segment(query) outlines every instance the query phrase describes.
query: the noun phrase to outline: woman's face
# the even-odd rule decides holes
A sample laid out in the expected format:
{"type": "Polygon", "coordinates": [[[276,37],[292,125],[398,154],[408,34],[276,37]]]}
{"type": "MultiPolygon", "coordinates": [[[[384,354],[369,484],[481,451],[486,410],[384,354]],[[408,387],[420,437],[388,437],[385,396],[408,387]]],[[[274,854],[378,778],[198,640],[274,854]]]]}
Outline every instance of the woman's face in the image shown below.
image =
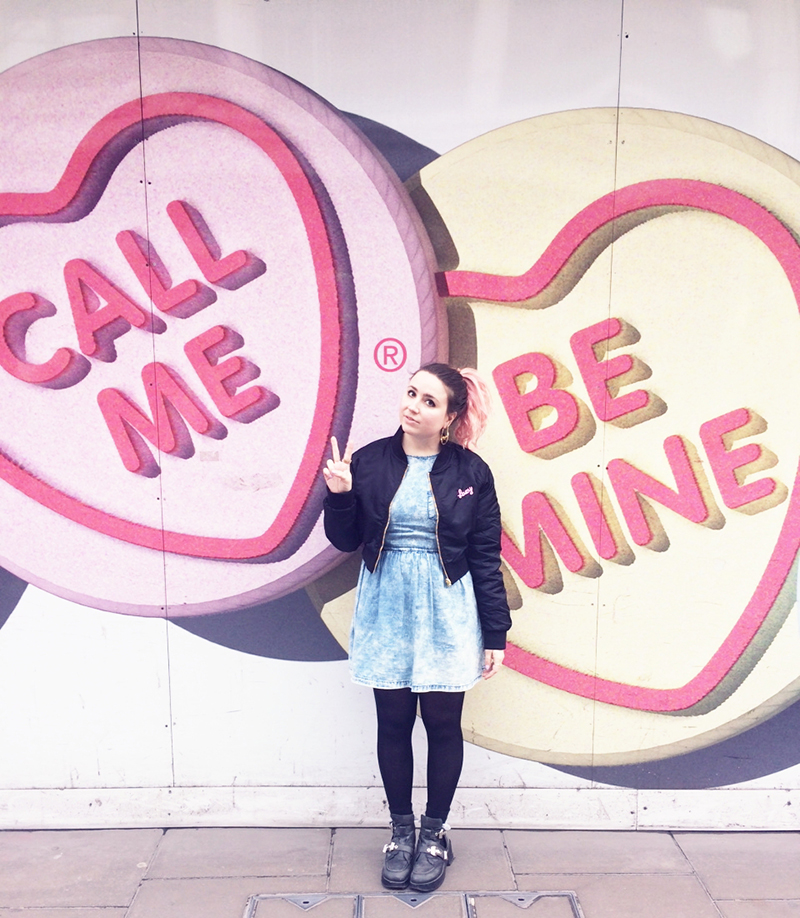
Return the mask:
{"type": "Polygon", "coordinates": [[[401,400],[400,413],[401,426],[404,433],[420,443],[431,443],[437,441],[443,428],[448,427],[456,415],[448,413],[448,393],[442,382],[435,376],[425,371],[419,371],[411,379],[401,400]]]}

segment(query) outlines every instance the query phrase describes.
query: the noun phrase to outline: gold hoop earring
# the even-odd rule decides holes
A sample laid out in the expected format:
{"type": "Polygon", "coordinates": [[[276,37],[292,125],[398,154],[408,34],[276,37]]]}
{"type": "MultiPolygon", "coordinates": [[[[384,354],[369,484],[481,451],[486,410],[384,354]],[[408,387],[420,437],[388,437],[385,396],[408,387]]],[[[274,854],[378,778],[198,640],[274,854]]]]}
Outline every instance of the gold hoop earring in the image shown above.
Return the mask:
{"type": "Polygon", "coordinates": [[[450,435],[450,431],[448,426],[442,429],[440,436],[440,444],[444,445],[449,442],[450,435]]]}

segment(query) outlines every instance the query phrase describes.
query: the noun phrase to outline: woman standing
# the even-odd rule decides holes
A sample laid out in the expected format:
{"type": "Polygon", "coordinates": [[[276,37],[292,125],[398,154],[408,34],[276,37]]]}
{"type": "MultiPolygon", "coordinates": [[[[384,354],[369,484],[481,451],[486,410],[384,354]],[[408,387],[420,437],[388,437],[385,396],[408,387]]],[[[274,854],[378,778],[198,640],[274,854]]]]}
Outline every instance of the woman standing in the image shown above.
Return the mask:
{"type": "Polygon", "coordinates": [[[489,466],[471,450],[486,425],[489,390],[475,371],[435,363],[422,367],[410,380],[400,404],[400,426],[394,436],[372,442],[351,456],[349,447],[341,457],[335,438],[324,475],[328,490],[324,505],[325,531],[332,544],[344,552],[364,548],[350,639],[352,681],[374,689],[378,723],[378,761],[392,819],[392,840],[385,846],[382,882],[386,888],[431,891],[439,887],[453,855],[446,820],[464,762],[461,717],[464,693],[481,678],[490,679],[500,668],[511,621],[500,569],[500,513],[489,466]],[[411,800],[413,776],[412,734],[418,705],[428,738],[427,786],[428,799],[417,842],[411,800]]]}

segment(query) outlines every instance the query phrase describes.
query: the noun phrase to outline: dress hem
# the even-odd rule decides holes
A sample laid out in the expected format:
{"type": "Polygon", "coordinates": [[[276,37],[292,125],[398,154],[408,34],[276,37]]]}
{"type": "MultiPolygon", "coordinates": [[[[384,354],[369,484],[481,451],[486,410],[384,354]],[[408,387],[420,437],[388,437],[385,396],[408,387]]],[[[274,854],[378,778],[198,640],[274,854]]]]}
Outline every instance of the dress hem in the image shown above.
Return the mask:
{"type": "Polygon", "coordinates": [[[392,683],[372,681],[351,676],[351,681],[355,684],[372,688],[390,690],[408,688],[414,693],[423,693],[432,691],[455,692],[467,691],[473,687],[480,681],[481,677],[477,677],[471,682],[456,686],[450,685],[416,685],[408,682],[392,683]]]}

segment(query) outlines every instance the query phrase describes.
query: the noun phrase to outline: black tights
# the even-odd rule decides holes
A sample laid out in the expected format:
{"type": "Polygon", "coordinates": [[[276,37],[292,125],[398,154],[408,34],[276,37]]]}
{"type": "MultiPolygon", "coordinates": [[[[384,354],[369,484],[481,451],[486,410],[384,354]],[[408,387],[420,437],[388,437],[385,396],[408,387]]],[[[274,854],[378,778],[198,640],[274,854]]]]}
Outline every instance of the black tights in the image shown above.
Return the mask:
{"type": "Polygon", "coordinates": [[[413,754],[412,749],[412,733],[415,722],[418,701],[428,740],[427,780],[428,796],[426,813],[428,817],[446,820],[460,775],[463,762],[463,738],[461,728],[461,716],[465,692],[447,692],[435,691],[413,694],[409,688],[387,690],[374,688],[378,723],[377,753],[379,766],[391,814],[404,815],[412,813],[413,754]]]}

